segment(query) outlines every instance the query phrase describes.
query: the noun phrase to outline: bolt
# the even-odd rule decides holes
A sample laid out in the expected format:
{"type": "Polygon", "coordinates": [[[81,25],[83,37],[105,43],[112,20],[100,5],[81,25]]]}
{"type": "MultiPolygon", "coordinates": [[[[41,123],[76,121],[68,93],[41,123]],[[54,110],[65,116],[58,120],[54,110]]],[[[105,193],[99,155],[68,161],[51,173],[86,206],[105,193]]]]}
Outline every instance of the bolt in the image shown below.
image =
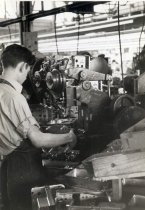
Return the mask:
{"type": "Polygon", "coordinates": [[[117,165],[114,163],[112,163],[111,166],[113,168],[117,165]]]}

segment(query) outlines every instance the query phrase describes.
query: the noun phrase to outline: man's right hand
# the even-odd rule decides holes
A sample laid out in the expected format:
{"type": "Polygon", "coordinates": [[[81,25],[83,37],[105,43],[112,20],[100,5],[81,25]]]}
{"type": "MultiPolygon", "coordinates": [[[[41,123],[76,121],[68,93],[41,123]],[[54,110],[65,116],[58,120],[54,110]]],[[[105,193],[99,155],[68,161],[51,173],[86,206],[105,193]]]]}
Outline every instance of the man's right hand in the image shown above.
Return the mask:
{"type": "Polygon", "coordinates": [[[72,129],[71,129],[69,133],[69,141],[70,139],[69,147],[71,148],[75,147],[75,146],[77,142],[77,138],[72,129]]]}
{"type": "Polygon", "coordinates": [[[29,130],[27,135],[28,137],[31,141],[33,145],[39,148],[47,148],[60,146],[66,144],[70,145],[70,148],[73,148],[75,146],[76,142],[76,136],[72,130],[71,129],[69,133],[59,134],[47,133],[43,133],[35,126],[31,126],[29,130]]]}

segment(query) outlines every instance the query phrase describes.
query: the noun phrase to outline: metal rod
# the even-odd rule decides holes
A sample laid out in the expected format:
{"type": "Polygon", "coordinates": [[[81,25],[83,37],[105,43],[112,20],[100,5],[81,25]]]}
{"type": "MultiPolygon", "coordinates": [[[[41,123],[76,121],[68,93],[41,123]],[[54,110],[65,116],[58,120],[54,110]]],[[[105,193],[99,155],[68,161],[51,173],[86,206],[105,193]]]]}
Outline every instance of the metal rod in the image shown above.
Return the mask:
{"type": "Polygon", "coordinates": [[[118,27],[119,39],[119,43],[120,55],[121,63],[121,67],[122,81],[123,79],[123,65],[122,52],[121,38],[120,27],[120,4],[118,0],[118,27]]]}
{"type": "Polygon", "coordinates": [[[128,194],[132,194],[143,195],[144,197],[145,193],[145,188],[144,187],[136,186],[123,186],[123,192],[124,192],[128,194]]]}
{"type": "Polygon", "coordinates": [[[145,179],[123,179],[122,182],[123,185],[138,186],[144,187],[145,185],[145,179]]]}

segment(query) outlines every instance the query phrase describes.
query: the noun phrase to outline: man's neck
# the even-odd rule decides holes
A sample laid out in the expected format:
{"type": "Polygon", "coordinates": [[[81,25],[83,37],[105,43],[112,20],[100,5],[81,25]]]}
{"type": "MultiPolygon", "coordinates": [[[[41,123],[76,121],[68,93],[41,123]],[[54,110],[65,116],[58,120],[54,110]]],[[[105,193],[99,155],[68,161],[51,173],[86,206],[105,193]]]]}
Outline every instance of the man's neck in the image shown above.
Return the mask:
{"type": "Polygon", "coordinates": [[[22,85],[16,80],[14,76],[10,76],[9,74],[4,74],[0,77],[6,80],[11,83],[18,92],[21,93],[22,89],[22,85]]]}
{"type": "Polygon", "coordinates": [[[7,80],[16,81],[17,81],[15,74],[12,72],[5,72],[2,74],[2,78],[7,80]]]}

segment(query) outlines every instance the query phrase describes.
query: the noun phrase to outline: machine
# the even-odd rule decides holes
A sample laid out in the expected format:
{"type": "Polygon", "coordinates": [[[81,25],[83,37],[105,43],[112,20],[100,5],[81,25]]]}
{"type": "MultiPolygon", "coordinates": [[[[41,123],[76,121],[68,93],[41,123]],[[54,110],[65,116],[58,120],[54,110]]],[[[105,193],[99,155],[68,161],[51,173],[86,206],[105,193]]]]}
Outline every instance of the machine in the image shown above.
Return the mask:
{"type": "MultiPolygon", "coordinates": [[[[77,143],[74,149],[69,148],[69,145],[55,148],[50,148],[43,150],[42,157],[42,165],[48,169],[49,176],[55,178],[61,184],[32,188],[32,197],[33,209],[76,209],[70,206],[72,200],[74,205],[86,204],[90,210],[92,205],[96,205],[93,200],[99,202],[101,198],[104,201],[110,202],[110,187],[109,183],[97,183],[92,180],[91,173],[87,174],[81,164],[83,160],[94,154],[104,151],[109,143],[113,140],[119,137],[120,133],[143,118],[145,117],[145,110],[137,104],[137,99],[134,94],[126,94],[118,95],[117,87],[112,85],[112,79],[111,75],[91,70],[83,63],[83,67],[75,67],[76,58],[74,57],[59,59],[52,57],[46,57],[37,61],[30,72],[29,76],[24,85],[24,94],[27,99],[33,114],[38,121],[43,132],[60,133],[68,132],[72,128],[77,136],[77,143]],[[73,185],[77,186],[77,190],[67,188],[73,185]],[[60,177],[66,173],[69,175],[64,178],[60,177]],[[67,208],[67,202],[69,205],[67,208]]],[[[141,87],[142,77],[138,82],[138,90],[144,92],[141,87]]],[[[122,209],[122,206],[117,206],[116,209],[122,209]]],[[[81,62],[89,61],[81,58],[81,62]]]]}
{"type": "MultiPolygon", "coordinates": [[[[87,58],[82,59],[83,56],[78,56],[77,57],[72,56],[72,57],[59,60],[49,57],[42,59],[38,59],[33,68],[31,69],[28,80],[24,83],[24,94],[27,98],[31,108],[33,114],[40,124],[43,132],[53,132],[57,133],[68,132],[69,128],[73,128],[78,138],[77,150],[83,150],[86,142],[86,136],[88,139],[88,135],[96,134],[96,129],[101,123],[102,119],[102,114],[104,115],[108,108],[108,103],[110,100],[110,86],[111,76],[107,74],[91,71],[88,68],[76,67],[76,58],[78,63],[87,62],[87,64],[81,64],[85,67],[89,67],[88,63],[89,59],[87,58]]],[[[54,152],[54,149],[50,149],[51,153],[54,152]]],[[[76,152],[78,155],[78,151],[76,152]]]]}
{"type": "Polygon", "coordinates": [[[24,84],[24,94],[27,99],[33,114],[39,123],[43,132],[61,133],[68,132],[70,128],[73,128],[77,136],[77,144],[73,151],[67,147],[51,148],[43,153],[47,160],[80,161],[92,154],[100,152],[105,149],[106,145],[119,136],[121,132],[144,117],[144,109],[137,106],[134,97],[129,94],[125,94],[119,95],[116,90],[116,86],[112,86],[112,76],[108,74],[109,70],[105,70],[107,65],[102,57],[102,64],[101,68],[103,73],[95,71],[89,69],[90,64],[88,64],[90,58],[81,55],[76,57],[74,56],[58,59],[55,57],[46,57],[37,60],[35,64],[31,70],[28,78],[24,84]],[[76,66],[76,60],[84,67],[76,66]]]}

